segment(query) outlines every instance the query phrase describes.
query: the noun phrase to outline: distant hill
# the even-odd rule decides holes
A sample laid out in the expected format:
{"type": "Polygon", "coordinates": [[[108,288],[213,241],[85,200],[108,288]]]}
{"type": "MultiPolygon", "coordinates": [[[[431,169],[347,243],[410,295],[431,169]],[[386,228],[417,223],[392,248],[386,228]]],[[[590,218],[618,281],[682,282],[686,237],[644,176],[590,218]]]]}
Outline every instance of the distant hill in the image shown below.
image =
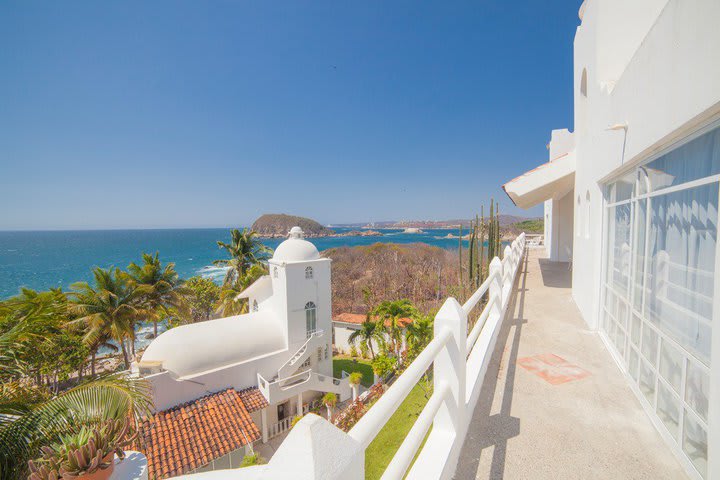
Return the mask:
{"type": "Polygon", "coordinates": [[[307,237],[333,236],[336,232],[322,225],[314,220],[308,218],[283,214],[264,214],[253,223],[251,229],[257,232],[260,237],[286,237],[290,229],[295,226],[299,226],[304,232],[307,237]]]}

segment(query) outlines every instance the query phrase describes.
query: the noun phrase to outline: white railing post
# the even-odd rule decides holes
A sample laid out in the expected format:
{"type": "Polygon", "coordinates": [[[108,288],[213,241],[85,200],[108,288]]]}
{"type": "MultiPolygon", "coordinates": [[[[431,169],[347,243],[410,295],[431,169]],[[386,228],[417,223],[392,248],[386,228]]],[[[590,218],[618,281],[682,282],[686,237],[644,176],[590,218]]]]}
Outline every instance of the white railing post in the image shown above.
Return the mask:
{"type": "Polygon", "coordinates": [[[492,303],[491,308],[491,317],[497,318],[500,316],[502,308],[502,291],[503,269],[502,263],[496,256],[491,262],[489,266],[489,275],[494,279],[489,286],[489,292],[488,301],[492,303]]]}
{"type": "Polygon", "coordinates": [[[440,350],[433,364],[433,371],[434,391],[439,392],[446,388],[448,393],[438,410],[433,423],[433,432],[444,433],[450,438],[454,438],[459,444],[450,449],[450,454],[456,458],[447,458],[446,466],[454,469],[457,463],[457,458],[467,430],[467,417],[465,409],[467,316],[456,299],[451,297],[447,299],[435,317],[434,326],[434,336],[438,336],[445,330],[450,330],[451,336],[444,348],[440,350]]]}
{"type": "Polygon", "coordinates": [[[503,253],[503,258],[507,259],[506,268],[503,272],[503,285],[502,289],[503,295],[503,306],[509,297],[513,279],[513,275],[512,254],[510,247],[506,246],[503,253]]]}

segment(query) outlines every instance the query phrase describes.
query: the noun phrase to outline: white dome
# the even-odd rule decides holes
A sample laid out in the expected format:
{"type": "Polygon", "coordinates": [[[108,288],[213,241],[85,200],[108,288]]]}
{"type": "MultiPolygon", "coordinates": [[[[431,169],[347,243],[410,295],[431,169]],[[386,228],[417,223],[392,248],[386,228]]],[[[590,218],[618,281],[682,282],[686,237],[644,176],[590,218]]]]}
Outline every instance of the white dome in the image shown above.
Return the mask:
{"type": "Polygon", "coordinates": [[[304,234],[300,227],[295,226],[291,229],[289,234],[289,238],[281,243],[274,251],[273,260],[280,262],[299,262],[320,259],[320,254],[316,247],[310,242],[303,238],[304,234]]]}
{"type": "Polygon", "coordinates": [[[277,319],[270,311],[263,311],[181,326],[168,330],[153,340],[143,354],[141,362],[152,361],[161,361],[163,368],[180,377],[189,376],[245,362],[286,348],[284,336],[277,319]]]}

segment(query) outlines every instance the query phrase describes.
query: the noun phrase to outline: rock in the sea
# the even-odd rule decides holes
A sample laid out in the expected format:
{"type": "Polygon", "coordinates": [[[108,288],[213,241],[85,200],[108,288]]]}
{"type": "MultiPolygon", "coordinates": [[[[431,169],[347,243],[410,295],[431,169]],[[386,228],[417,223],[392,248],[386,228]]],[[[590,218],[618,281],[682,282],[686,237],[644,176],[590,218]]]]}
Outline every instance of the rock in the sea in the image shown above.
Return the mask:
{"type": "Polygon", "coordinates": [[[287,237],[288,233],[292,227],[299,226],[303,231],[306,237],[311,237],[332,236],[336,234],[335,231],[324,226],[314,220],[308,218],[283,214],[264,214],[253,223],[251,229],[258,233],[262,237],[287,237]]]}

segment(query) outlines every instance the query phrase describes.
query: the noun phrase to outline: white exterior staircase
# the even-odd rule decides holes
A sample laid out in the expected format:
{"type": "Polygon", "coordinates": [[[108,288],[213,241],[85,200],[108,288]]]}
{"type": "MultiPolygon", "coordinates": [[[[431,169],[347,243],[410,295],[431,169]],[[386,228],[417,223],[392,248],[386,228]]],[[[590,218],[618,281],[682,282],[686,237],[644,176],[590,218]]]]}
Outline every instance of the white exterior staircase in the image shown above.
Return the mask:
{"type": "Polygon", "coordinates": [[[324,332],[323,330],[316,330],[308,333],[308,337],[306,341],[293,355],[289,360],[278,369],[278,374],[276,378],[284,378],[294,374],[306,359],[315,352],[315,348],[319,346],[324,347],[325,345],[322,339],[324,332]]]}

